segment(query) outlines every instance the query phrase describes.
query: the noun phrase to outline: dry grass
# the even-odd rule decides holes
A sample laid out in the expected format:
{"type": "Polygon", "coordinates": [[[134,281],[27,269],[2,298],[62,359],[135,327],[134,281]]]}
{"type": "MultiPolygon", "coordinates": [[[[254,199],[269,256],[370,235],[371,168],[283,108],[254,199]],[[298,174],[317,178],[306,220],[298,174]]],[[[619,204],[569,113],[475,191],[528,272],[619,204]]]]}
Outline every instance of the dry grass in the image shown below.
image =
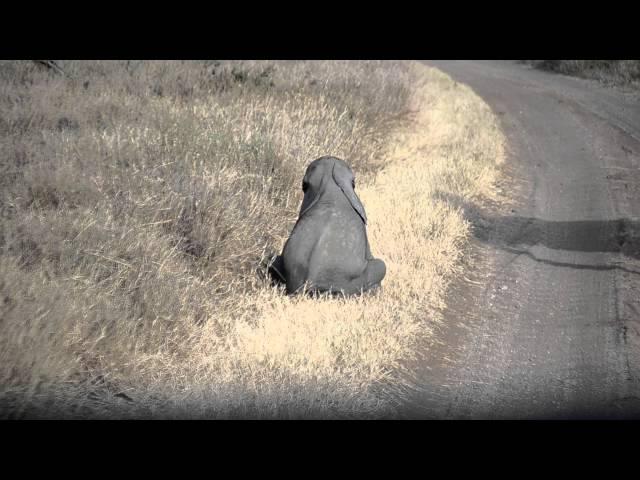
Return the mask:
{"type": "Polygon", "coordinates": [[[502,138],[490,109],[468,89],[431,68],[404,62],[226,62],[219,64],[147,62],[141,64],[100,62],[64,64],[71,78],[57,78],[26,63],[0,64],[2,231],[0,239],[0,413],[3,417],[278,418],[378,417],[391,414],[407,383],[402,366],[430,334],[451,278],[457,273],[468,226],[449,198],[470,198],[490,194],[496,164],[503,159],[502,138]],[[326,153],[343,158],[352,165],[370,222],[369,231],[373,254],[388,262],[382,293],[351,299],[286,297],[255,273],[267,253],[280,250],[294,222],[301,199],[299,184],[308,162],[326,153]]]}
{"type": "Polygon", "coordinates": [[[530,64],[536,68],[579,77],[593,79],[605,84],[631,87],[636,89],[640,88],[640,60],[527,60],[523,62],[530,64]]]}

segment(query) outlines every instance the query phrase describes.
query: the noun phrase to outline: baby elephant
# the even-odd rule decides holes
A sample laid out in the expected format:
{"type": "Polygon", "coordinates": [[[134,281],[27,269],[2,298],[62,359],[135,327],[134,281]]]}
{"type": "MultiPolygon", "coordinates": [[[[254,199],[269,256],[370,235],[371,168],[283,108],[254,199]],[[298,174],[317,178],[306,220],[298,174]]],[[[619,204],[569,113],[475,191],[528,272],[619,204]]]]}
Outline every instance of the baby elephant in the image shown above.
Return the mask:
{"type": "Polygon", "coordinates": [[[355,186],[354,174],[344,161],[328,155],[314,160],[308,167],[302,183],[304,194],[299,217],[284,248],[281,256],[277,256],[270,267],[272,278],[285,283],[288,294],[296,293],[303,289],[306,282],[309,292],[319,292],[342,293],[346,295],[356,294],[379,287],[386,273],[385,262],[372,257],[366,231],[367,220],[364,208],[354,190],[355,186]]]}

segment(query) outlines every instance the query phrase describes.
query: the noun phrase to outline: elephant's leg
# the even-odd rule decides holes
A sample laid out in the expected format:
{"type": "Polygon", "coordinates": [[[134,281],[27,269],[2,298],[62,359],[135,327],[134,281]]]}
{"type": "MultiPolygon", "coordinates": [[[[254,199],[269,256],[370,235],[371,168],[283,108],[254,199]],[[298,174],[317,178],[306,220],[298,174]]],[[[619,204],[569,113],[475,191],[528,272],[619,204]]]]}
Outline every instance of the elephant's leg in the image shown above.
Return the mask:
{"type": "Polygon", "coordinates": [[[361,292],[379,288],[386,273],[386,265],[381,259],[372,259],[367,262],[367,266],[361,276],[352,280],[342,291],[347,295],[359,294],[361,292]]]}
{"type": "Polygon", "coordinates": [[[368,290],[372,288],[376,288],[380,286],[381,282],[386,274],[386,266],[383,260],[376,259],[369,260],[366,268],[364,274],[365,281],[364,282],[364,290],[368,290]]]}
{"type": "Polygon", "coordinates": [[[268,268],[268,272],[273,282],[277,285],[282,285],[286,284],[284,261],[283,257],[280,254],[273,259],[268,268]]]}

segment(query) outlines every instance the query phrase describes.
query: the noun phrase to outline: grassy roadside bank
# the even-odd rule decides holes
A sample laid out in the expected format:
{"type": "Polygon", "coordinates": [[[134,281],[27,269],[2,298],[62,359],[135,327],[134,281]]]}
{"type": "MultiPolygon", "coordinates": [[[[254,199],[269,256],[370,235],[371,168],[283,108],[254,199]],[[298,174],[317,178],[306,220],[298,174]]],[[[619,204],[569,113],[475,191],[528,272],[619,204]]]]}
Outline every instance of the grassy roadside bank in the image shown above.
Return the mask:
{"type": "Polygon", "coordinates": [[[609,85],[629,87],[636,89],[640,89],[640,60],[524,60],[523,63],[533,66],[535,68],[573,76],[596,80],[604,84],[609,85]]]}
{"type": "Polygon", "coordinates": [[[407,62],[144,62],[71,63],[64,66],[70,78],[62,78],[25,63],[4,63],[0,72],[2,175],[2,236],[0,240],[0,288],[3,299],[0,333],[0,413],[1,417],[280,418],[378,417],[391,413],[403,387],[402,364],[431,332],[450,280],[456,274],[468,228],[460,212],[447,201],[448,195],[468,199],[489,194],[496,166],[503,158],[502,136],[488,107],[468,89],[433,69],[407,62]],[[388,273],[381,294],[351,300],[291,298],[268,286],[255,272],[267,251],[279,251],[294,223],[301,198],[299,183],[308,162],[328,153],[350,162],[358,178],[358,190],[370,220],[369,233],[373,254],[387,261],[388,273]]]}

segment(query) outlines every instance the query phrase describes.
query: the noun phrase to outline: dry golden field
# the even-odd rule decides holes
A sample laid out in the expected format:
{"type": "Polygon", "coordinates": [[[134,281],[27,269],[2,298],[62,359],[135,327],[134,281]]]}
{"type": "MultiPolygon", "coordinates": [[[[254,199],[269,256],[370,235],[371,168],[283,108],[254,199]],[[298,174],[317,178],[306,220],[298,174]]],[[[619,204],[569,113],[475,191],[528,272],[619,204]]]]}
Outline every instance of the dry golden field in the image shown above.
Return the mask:
{"type": "Polygon", "coordinates": [[[450,280],[458,274],[470,228],[450,198],[477,199],[491,195],[497,165],[503,160],[503,137],[489,108],[469,89],[436,70],[413,62],[62,62],[65,77],[28,62],[0,62],[0,418],[379,418],[392,415],[405,390],[415,387],[404,367],[433,334],[450,280]],[[307,164],[321,155],[335,155],[350,163],[358,179],[357,191],[367,211],[372,252],[388,264],[381,292],[350,299],[289,297],[264,280],[261,266],[269,254],[280,251],[295,221],[302,196],[300,185],[307,164]]]}

